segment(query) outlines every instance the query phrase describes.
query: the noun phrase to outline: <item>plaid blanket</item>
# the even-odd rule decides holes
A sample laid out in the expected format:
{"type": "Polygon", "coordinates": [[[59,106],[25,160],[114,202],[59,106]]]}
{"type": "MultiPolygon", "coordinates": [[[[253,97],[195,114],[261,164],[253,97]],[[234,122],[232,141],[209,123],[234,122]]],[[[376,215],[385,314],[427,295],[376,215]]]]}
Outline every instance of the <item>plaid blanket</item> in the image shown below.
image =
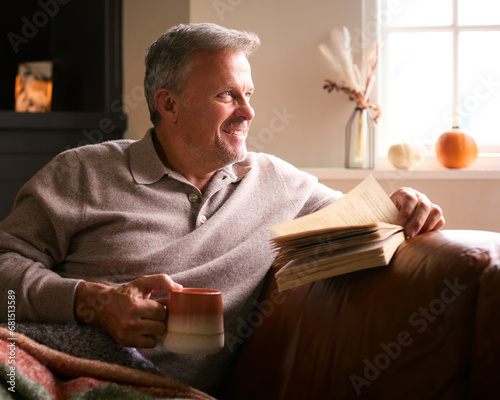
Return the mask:
{"type": "MultiPolygon", "coordinates": [[[[150,372],[108,362],[74,356],[39,343],[31,338],[19,332],[0,327],[0,375],[2,379],[0,386],[0,399],[70,400],[101,399],[141,400],[154,399],[188,399],[205,400],[213,398],[176,380],[150,372]]],[[[142,369],[151,367],[142,365],[142,369]]]]}

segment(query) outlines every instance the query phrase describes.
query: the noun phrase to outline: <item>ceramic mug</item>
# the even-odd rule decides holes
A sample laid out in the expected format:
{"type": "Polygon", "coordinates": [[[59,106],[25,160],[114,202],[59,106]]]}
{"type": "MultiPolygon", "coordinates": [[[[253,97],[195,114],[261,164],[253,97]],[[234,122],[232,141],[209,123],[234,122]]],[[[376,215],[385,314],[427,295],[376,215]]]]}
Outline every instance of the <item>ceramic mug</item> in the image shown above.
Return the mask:
{"type": "Polygon", "coordinates": [[[172,352],[182,354],[214,354],[220,351],[224,345],[223,309],[221,292],[217,290],[197,288],[184,288],[180,291],[170,291],[165,302],[167,309],[167,330],[162,342],[166,349],[172,352]]]}

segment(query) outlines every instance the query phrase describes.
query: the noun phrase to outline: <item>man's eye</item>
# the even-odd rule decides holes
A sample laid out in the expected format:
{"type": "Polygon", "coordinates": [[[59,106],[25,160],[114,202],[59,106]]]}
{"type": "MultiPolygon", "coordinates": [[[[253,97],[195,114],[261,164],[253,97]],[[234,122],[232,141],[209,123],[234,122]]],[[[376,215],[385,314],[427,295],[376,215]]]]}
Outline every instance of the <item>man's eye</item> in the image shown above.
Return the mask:
{"type": "Polygon", "coordinates": [[[226,96],[231,96],[231,92],[229,91],[225,91],[221,93],[221,95],[226,96]]]}

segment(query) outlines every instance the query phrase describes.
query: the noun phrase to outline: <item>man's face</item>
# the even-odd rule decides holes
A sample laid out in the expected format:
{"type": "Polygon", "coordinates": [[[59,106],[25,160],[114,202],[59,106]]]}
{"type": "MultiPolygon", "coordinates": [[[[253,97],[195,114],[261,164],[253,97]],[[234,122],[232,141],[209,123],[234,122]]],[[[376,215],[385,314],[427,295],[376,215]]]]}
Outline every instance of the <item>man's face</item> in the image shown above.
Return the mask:
{"type": "Polygon", "coordinates": [[[251,121],[255,114],[249,103],[253,90],[250,65],[244,54],[240,52],[221,52],[203,52],[197,53],[192,56],[190,73],[188,75],[184,93],[184,99],[179,106],[177,124],[180,143],[184,153],[201,167],[210,171],[214,171],[226,165],[243,160],[246,155],[246,139],[251,121]]]}

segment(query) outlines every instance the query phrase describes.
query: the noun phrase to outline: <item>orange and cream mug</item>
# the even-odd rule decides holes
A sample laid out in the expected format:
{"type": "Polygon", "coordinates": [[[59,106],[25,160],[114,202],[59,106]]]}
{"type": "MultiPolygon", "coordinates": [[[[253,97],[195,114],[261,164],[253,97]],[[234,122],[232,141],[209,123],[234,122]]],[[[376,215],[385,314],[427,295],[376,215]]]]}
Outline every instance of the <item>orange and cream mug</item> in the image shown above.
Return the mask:
{"type": "Polygon", "coordinates": [[[172,352],[182,354],[214,354],[220,351],[224,345],[223,309],[221,292],[217,290],[197,288],[184,288],[180,291],[170,291],[166,301],[161,301],[167,305],[167,330],[162,342],[166,349],[172,352]]]}

